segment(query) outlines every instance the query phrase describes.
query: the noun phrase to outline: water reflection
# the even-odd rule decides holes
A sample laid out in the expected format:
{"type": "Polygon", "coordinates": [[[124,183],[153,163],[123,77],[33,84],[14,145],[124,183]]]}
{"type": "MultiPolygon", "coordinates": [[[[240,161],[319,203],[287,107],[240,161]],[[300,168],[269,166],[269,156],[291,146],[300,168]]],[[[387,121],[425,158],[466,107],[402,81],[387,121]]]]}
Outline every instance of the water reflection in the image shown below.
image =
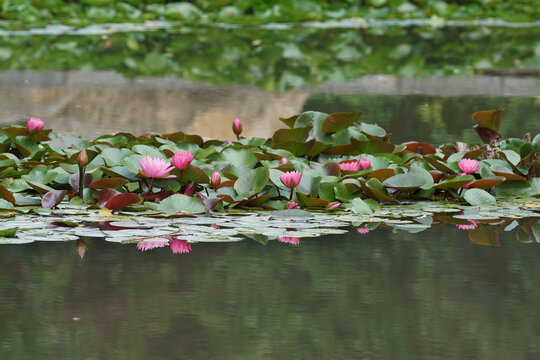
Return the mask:
{"type": "Polygon", "coordinates": [[[516,231],[501,233],[502,248],[478,246],[465,239],[467,234],[452,225],[419,234],[381,230],[362,235],[355,232],[303,241],[300,247],[273,242],[264,247],[252,241],[223,244],[203,244],[187,256],[178,256],[162,248],[143,254],[133,245],[118,245],[95,240],[88,240],[88,251],[83,260],[72,254],[73,248],[61,243],[37,243],[26,246],[0,246],[0,329],[2,358],[32,359],[41,358],[217,359],[230,358],[363,358],[390,359],[396,356],[406,359],[522,359],[540,357],[534,338],[538,337],[539,320],[529,314],[539,301],[537,246],[513,241],[516,231]]]}

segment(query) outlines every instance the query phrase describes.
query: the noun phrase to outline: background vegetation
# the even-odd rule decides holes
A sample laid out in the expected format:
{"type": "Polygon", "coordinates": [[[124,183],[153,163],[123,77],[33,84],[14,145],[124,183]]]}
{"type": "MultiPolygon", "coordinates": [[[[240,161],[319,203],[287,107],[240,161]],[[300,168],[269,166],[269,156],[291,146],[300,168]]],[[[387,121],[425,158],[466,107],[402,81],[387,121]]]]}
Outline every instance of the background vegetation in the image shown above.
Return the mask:
{"type": "Polygon", "coordinates": [[[468,0],[330,0],[323,1],[319,0],[203,0],[181,1],[149,0],[144,1],[132,0],[117,1],[111,0],[84,0],[80,1],[62,0],[2,0],[0,4],[0,19],[18,22],[22,26],[33,26],[51,23],[60,23],[78,26],[99,22],[141,22],[147,20],[178,20],[201,23],[222,22],[256,24],[271,22],[288,22],[321,21],[357,17],[376,19],[400,19],[435,18],[467,20],[497,18],[509,21],[532,21],[540,19],[540,5],[538,0],[482,0],[478,1],[468,0]]]}

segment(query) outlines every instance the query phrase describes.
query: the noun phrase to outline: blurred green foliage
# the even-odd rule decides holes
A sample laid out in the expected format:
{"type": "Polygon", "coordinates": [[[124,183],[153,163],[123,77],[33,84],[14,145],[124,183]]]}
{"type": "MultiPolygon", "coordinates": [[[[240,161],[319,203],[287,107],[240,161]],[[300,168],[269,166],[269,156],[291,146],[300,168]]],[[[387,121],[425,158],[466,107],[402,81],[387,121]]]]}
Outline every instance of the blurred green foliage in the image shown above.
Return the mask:
{"type": "Polygon", "coordinates": [[[509,21],[533,21],[540,18],[540,0],[516,0],[512,1],[498,0],[483,0],[479,1],[461,0],[330,0],[323,1],[317,0],[202,0],[180,1],[152,0],[139,1],[133,0],[116,1],[110,0],[2,0],[0,4],[0,19],[15,21],[21,26],[32,27],[53,23],[60,23],[79,26],[95,23],[112,22],[140,22],[148,20],[180,20],[189,22],[204,23],[218,22],[252,24],[261,24],[271,22],[288,22],[321,21],[357,17],[376,19],[407,19],[435,17],[445,19],[471,20],[476,19],[500,18],[509,21]]]}
{"type": "Polygon", "coordinates": [[[409,77],[446,76],[465,76],[484,73],[492,68],[501,71],[508,69],[537,74],[540,67],[540,28],[522,29],[473,27],[435,29],[427,27],[392,27],[360,29],[299,29],[291,30],[231,29],[227,30],[210,27],[180,27],[174,30],[139,33],[117,33],[101,36],[60,35],[56,36],[0,36],[0,71],[15,70],[114,70],[128,77],[174,75],[187,80],[207,82],[220,85],[237,84],[254,85],[267,90],[284,90],[316,85],[326,81],[341,82],[349,81],[368,74],[392,74],[409,77]]]}

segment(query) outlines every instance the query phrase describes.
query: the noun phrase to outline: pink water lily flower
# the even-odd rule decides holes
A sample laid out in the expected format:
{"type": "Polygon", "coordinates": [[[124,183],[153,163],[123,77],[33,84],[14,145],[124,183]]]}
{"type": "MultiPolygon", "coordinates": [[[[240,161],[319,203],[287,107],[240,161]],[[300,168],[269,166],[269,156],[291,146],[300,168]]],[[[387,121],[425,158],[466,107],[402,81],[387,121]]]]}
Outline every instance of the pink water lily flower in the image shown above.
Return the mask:
{"type": "Polygon", "coordinates": [[[361,159],[360,159],[359,163],[362,169],[364,170],[368,169],[371,165],[371,161],[367,158],[363,158],[361,159]]]}
{"type": "Polygon", "coordinates": [[[282,164],[287,164],[288,163],[288,159],[284,157],[283,157],[280,162],[282,164]]]}
{"type": "Polygon", "coordinates": [[[341,170],[350,171],[359,171],[360,167],[360,163],[357,161],[347,161],[339,164],[339,166],[341,170]]]}
{"type": "Polygon", "coordinates": [[[44,126],[44,122],[39,118],[30,118],[27,122],[27,129],[29,133],[34,134],[39,132],[44,126]]]}
{"type": "Polygon", "coordinates": [[[143,251],[152,250],[152,249],[164,247],[169,245],[169,241],[140,241],[137,245],[137,249],[143,251]]]}
{"type": "Polygon", "coordinates": [[[179,253],[189,253],[191,250],[191,245],[187,241],[175,238],[170,238],[170,243],[171,251],[176,254],[179,253]]]}
{"type": "Polygon", "coordinates": [[[192,154],[189,152],[175,152],[173,156],[172,161],[174,165],[177,169],[182,170],[186,169],[191,163],[194,158],[192,154]]]}
{"type": "Polygon", "coordinates": [[[169,174],[174,168],[171,163],[163,159],[150,157],[151,156],[143,156],[139,161],[142,171],[144,175],[150,178],[172,178],[176,176],[169,174]]]}
{"type": "Polygon", "coordinates": [[[478,170],[479,166],[479,162],[477,160],[469,159],[461,159],[458,163],[459,168],[462,170],[464,174],[470,174],[474,173],[478,170]]]}
{"type": "Polygon", "coordinates": [[[357,231],[358,233],[363,234],[367,234],[370,230],[367,228],[358,228],[357,231]]]}
{"type": "Polygon", "coordinates": [[[291,189],[293,189],[299,184],[301,180],[302,174],[297,171],[294,171],[290,172],[286,172],[280,175],[280,178],[283,184],[287,187],[291,189]]]}
{"type": "Polygon", "coordinates": [[[300,238],[296,237],[278,237],[278,239],[277,240],[284,243],[288,243],[294,245],[298,245],[300,241],[300,238]]]}

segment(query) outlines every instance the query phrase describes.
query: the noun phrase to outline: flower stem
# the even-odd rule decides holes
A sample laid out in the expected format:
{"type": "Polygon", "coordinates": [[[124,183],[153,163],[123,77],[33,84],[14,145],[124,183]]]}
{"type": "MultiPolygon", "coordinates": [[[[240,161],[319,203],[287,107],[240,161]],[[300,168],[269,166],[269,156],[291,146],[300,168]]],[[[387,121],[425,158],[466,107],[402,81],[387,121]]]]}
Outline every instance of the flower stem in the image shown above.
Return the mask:
{"type": "Polygon", "coordinates": [[[144,197],[146,195],[150,194],[151,191],[153,186],[154,178],[151,178],[150,185],[149,184],[147,191],[141,195],[144,197]]]}
{"type": "Polygon", "coordinates": [[[292,188],[291,191],[289,201],[292,201],[293,196],[294,192],[294,188],[292,188]]]}
{"type": "Polygon", "coordinates": [[[79,166],[79,193],[81,200],[85,201],[84,200],[84,180],[85,170],[83,166],[79,166]]]}
{"type": "Polygon", "coordinates": [[[183,183],[183,170],[180,170],[179,180],[180,184],[180,187],[179,191],[181,192],[183,183]]]}

